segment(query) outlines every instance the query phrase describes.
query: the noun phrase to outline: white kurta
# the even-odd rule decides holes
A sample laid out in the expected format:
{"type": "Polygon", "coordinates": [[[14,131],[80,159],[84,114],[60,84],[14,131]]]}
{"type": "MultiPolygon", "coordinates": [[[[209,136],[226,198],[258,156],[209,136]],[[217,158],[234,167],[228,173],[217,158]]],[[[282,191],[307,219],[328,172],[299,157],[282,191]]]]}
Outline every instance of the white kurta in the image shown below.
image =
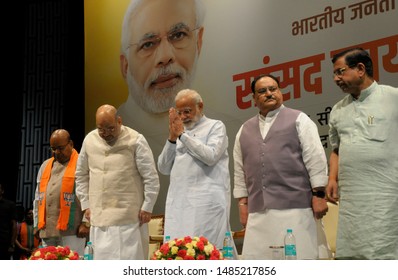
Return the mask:
{"type": "MultiPolygon", "coordinates": [[[[309,259],[326,258],[330,257],[329,246],[325,243],[326,239],[322,224],[314,218],[312,208],[306,209],[290,209],[282,210],[268,209],[264,211],[255,213],[250,213],[248,219],[242,252],[243,259],[272,259],[272,251],[268,246],[276,246],[283,245],[283,239],[286,233],[287,228],[292,228],[296,238],[297,256],[298,259],[309,259]]],[[[296,121],[296,126],[303,153],[303,160],[309,175],[312,188],[327,186],[327,161],[323,146],[320,141],[318,131],[316,126],[306,114],[300,113],[296,121]]],[[[234,150],[234,198],[248,197],[243,166],[241,149],[239,140],[242,128],[242,126],[236,136],[234,150]]],[[[284,105],[282,105],[279,109],[269,112],[266,118],[259,114],[259,127],[262,137],[265,138],[268,132],[284,105]]]]}
{"type": "Polygon", "coordinates": [[[187,236],[204,236],[218,248],[222,248],[225,232],[230,230],[229,218],[231,194],[230,190],[229,159],[227,150],[228,142],[225,125],[221,121],[209,119],[203,116],[197,124],[191,129],[187,129],[175,145],[167,141],[158,159],[158,167],[161,174],[170,175],[170,184],[166,200],[165,215],[165,230],[164,234],[172,239],[187,236]]]}
{"type": "Polygon", "coordinates": [[[398,259],[398,150],[397,146],[398,132],[398,88],[380,85],[374,82],[370,87],[362,91],[358,100],[354,100],[350,94],[334,106],[331,112],[329,123],[330,127],[329,138],[333,149],[339,148],[339,166],[338,181],[340,196],[338,228],[336,246],[336,258],[380,259],[398,259]]]}

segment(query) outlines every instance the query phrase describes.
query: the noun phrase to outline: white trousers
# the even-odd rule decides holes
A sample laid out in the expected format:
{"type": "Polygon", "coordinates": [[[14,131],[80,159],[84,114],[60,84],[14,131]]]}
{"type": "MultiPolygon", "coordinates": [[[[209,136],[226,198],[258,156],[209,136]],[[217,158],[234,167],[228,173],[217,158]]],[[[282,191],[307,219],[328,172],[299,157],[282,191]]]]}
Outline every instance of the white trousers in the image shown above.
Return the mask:
{"type": "MultiPolygon", "coordinates": [[[[328,248],[327,244],[318,245],[318,234],[325,236],[323,229],[319,221],[315,220],[312,209],[309,208],[305,209],[294,209],[278,210],[272,209],[249,214],[248,221],[246,228],[242,252],[242,259],[273,259],[271,246],[284,246],[284,239],[287,229],[292,229],[295,236],[296,242],[297,259],[319,259],[319,247],[323,253],[328,248]]],[[[322,242],[326,241],[325,237],[322,242]]]]}
{"type": "Polygon", "coordinates": [[[134,224],[119,226],[115,226],[99,227],[91,226],[90,233],[90,241],[92,242],[94,250],[94,260],[148,260],[149,242],[148,225],[144,224],[140,227],[138,223],[134,224]]]}

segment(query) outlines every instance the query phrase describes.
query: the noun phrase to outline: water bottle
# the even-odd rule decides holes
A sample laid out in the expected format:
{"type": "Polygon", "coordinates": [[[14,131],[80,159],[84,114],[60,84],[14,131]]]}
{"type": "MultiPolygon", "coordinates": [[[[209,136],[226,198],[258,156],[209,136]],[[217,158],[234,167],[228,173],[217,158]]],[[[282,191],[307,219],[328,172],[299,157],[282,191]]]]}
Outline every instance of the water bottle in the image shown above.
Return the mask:
{"type": "Polygon", "coordinates": [[[84,260],[93,260],[94,250],[92,244],[92,242],[90,241],[88,241],[86,246],[84,250],[84,260]]]}
{"type": "Polygon", "coordinates": [[[165,237],[165,243],[168,243],[170,240],[170,236],[168,235],[166,236],[165,237]]]}
{"type": "Polygon", "coordinates": [[[287,234],[286,234],[284,239],[285,255],[285,259],[288,260],[295,260],[297,259],[296,250],[296,242],[295,237],[293,234],[292,229],[287,229],[287,234]]]}
{"type": "Polygon", "coordinates": [[[233,250],[232,241],[231,232],[229,231],[228,230],[225,234],[224,240],[223,243],[223,253],[224,259],[228,260],[232,260],[233,258],[233,250]]]}

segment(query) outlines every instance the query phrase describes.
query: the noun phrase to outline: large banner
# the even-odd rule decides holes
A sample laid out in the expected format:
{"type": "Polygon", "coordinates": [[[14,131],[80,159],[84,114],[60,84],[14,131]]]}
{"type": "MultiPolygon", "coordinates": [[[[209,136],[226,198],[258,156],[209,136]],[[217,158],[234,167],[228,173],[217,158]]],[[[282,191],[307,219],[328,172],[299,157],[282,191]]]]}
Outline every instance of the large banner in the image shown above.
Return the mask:
{"type": "MultiPolygon", "coordinates": [[[[146,59],[150,54],[141,54],[139,63],[130,63],[137,81],[127,82],[129,73],[119,51],[139,47],[147,47],[141,41],[121,43],[123,17],[131,0],[85,0],[86,70],[86,133],[95,127],[95,111],[100,104],[109,103],[120,109],[124,123],[142,133],[147,139],[153,151],[156,162],[168,135],[168,123],[167,110],[158,105],[154,113],[148,113],[144,103],[138,106],[133,88],[139,88],[140,80],[145,80],[145,75],[149,76],[150,67],[156,68],[156,63],[172,63],[181,74],[181,79],[186,78],[184,86],[197,90],[204,99],[204,112],[208,117],[222,120],[226,124],[229,142],[231,182],[233,187],[233,165],[232,150],[236,134],[242,123],[259,112],[252,101],[250,83],[254,77],[263,73],[271,73],[280,79],[285,106],[305,111],[318,126],[320,138],[328,156],[331,150],[328,140],[328,117],[332,106],[346,95],[333,83],[331,56],[340,50],[358,45],[368,50],[374,62],[374,77],[381,84],[398,85],[398,9],[396,0],[296,0],[203,0],[205,11],[202,29],[191,26],[186,35],[194,41],[183,44],[172,42],[171,36],[162,36],[158,47],[167,48],[161,41],[168,39],[177,48],[192,48],[192,54],[185,53],[183,58],[169,49],[162,49],[164,56],[156,62],[146,59]]],[[[150,9],[159,15],[151,20],[151,15],[136,12],[131,19],[132,32],[140,33],[140,26],[160,26],[169,24],[167,16],[174,17],[179,16],[178,9],[169,4],[165,10],[150,9]]],[[[153,213],[163,213],[168,186],[168,177],[161,176],[161,191],[153,213]]],[[[232,203],[231,222],[233,231],[240,229],[236,203],[232,203]]],[[[182,17],[193,24],[199,22],[194,18],[189,18],[191,10],[187,7],[182,17]]],[[[149,85],[142,82],[142,89],[149,85]]],[[[165,100],[163,106],[168,107],[165,100]]]]}

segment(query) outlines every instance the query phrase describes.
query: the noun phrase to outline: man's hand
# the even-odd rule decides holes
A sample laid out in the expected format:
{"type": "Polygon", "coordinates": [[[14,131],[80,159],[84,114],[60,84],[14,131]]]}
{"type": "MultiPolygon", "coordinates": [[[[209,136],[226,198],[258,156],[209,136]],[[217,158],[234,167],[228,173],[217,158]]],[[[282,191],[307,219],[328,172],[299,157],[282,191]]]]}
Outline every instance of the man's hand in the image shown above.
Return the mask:
{"type": "Polygon", "coordinates": [[[328,211],[328,207],[327,202],[325,198],[322,198],[314,196],[312,198],[312,207],[314,215],[316,219],[320,219],[324,216],[325,216],[328,211]]]}
{"type": "Polygon", "coordinates": [[[249,212],[248,211],[248,201],[247,197],[243,197],[245,198],[240,198],[238,204],[239,213],[240,217],[240,222],[244,229],[245,228],[246,228],[248,217],[249,212]]]}
{"type": "Polygon", "coordinates": [[[170,108],[169,111],[169,140],[172,141],[176,141],[179,136],[184,132],[184,128],[183,123],[181,119],[177,113],[175,108],[170,108]]]}
{"type": "Polygon", "coordinates": [[[76,236],[80,238],[84,238],[88,236],[89,236],[90,228],[89,223],[85,222],[82,222],[79,226],[78,230],[76,235],[78,235],[76,236]]]}
{"type": "Polygon", "coordinates": [[[326,200],[334,204],[337,204],[339,200],[338,187],[337,181],[331,180],[330,179],[326,188],[326,200]]]}
{"type": "Polygon", "coordinates": [[[152,213],[141,210],[140,209],[139,216],[140,226],[145,223],[148,223],[151,219],[151,217],[152,213]]]}

